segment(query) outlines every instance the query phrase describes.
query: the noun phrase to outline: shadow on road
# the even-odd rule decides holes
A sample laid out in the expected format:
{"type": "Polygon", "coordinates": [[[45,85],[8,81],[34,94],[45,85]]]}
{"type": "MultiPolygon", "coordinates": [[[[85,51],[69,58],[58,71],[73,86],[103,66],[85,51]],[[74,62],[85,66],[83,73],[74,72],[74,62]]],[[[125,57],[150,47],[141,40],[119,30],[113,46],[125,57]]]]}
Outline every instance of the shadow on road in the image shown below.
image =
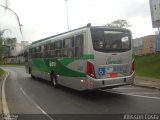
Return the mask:
{"type": "Polygon", "coordinates": [[[53,91],[55,92],[55,89],[57,93],[62,92],[66,94],[73,95],[77,97],[80,97],[85,99],[92,100],[92,101],[95,100],[101,100],[115,98],[120,99],[125,97],[127,97],[119,94],[113,93],[112,93],[105,91],[97,90],[93,90],[79,91],[63,86],[60,85],[56,88],[54,88],[51,83],[50,81],[47,81],[43,79],[37,78],[26,78],[32,80],[39,82],[41,82],[41,83],[46,85],[50,87],[53,87],[53,91]]]}

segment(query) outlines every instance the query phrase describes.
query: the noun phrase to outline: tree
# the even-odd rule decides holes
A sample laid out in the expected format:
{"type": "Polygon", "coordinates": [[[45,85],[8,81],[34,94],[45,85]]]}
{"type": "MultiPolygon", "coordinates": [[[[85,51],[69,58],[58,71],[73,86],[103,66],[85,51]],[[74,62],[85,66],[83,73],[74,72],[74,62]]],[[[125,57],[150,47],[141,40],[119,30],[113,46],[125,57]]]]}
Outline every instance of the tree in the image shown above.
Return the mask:
{"type": "Polygon", "coordinates": [[[116,20],[110,23],[106,24],[106,26],[111,27],[115,27],[124,28],[131,27],[130,23],[126,20],[116,20]]]}
{"type": "Polygon", "coordinates": [[[0,53],[2,49],[2,48],[3,36],[2,38],[3,33],[4,32],[0,30],[0,53]]]}
{"type": "Polygon", "coordinates": [[[2,38],[0,36],[0,51],[1,53],[2,45],[2,38]]]}
{"type": "Polygon", "coordinates": [[[8,0],[5,0],[5,6],[8,7],[8,0]]]}
{"type": "MultiPolygon", "coordinates": [[[[2,61],[4,56],[8,56],[10,51],[10,47],[5,45],[3,45],[1,44],[5,41],[4,40],[3,36],[4,30],[0,30],[0,63],[2,61]]],[[[12,38],[6,38],[9,39],[9,42],[13,42],[10,40],[12,38]]]]}
{"type": "Polygon", "coordinates": [[[0,62],[2,58],[1,59],[1,55],[3,51],[3,47],[2,44],[3,40],[2,36],[3,34],[0,30],[0,62]]]}
{"type": "Polygon", "coordinates": [[[1,1],[1,5],[2,5],[8,8],[9,4],[9,0],[0,0],[1,1]]]}
{"type": "Polygon", "coordinates": [[[4,44],[10,46],[12,46],[16,44],[17,40],[16,38],[8,38],[10,37],[6,38],[4,44]]]}

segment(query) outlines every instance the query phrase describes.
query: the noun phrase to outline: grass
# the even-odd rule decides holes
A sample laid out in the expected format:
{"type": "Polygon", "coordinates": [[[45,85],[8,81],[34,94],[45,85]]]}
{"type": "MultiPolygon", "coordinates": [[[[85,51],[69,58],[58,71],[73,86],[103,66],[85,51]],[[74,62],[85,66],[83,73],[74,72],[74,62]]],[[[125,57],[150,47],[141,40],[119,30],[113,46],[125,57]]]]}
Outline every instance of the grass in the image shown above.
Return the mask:
{"type": "Polygon", "coordinates": [[[0,68],[0,81],[1,79],[1,78],[5,72],[5,71],[0,68]]]}
{"type": "Polygon", "coordinates": [[[140,76],[149,77],[153,78],[160,79],[160,52],[158,55],[158,53],[156,54],[141,56],[135,56],[135,71],[136,69],[135,74],[136,76],[140,76]]]}

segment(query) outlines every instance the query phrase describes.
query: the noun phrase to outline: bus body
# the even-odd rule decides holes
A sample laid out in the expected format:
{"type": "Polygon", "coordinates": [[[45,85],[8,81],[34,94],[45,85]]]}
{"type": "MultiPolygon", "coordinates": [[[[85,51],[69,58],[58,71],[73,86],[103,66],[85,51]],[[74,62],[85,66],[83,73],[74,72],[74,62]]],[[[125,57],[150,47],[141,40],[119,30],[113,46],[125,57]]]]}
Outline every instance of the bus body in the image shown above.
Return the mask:
{"type": "Polygon", "coordinates": [[[57,84],[69,87],[73,89],[80,90],[88,90],[106,88],[111,88],[119,86],[128,85],[133,83],[134,79],[134,62],[132,44],[132,38],[130,30],[119,28],[109,28],[105,26],[100,27],[92,26],[87,26],[81,28],[70,31],[60,34],[43,39],[32,43],[29,47],[28,53],[26,60],[26,71],[32,76],[40,78],[51,81],[52,72],[54,73],[56,80],[57,84]]]}

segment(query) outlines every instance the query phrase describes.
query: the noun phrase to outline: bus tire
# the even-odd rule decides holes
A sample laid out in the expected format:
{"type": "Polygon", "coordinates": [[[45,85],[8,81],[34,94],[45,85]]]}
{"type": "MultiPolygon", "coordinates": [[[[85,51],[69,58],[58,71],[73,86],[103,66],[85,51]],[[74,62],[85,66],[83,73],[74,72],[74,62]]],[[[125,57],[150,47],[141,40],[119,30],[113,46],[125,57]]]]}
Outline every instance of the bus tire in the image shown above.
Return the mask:
{"type": "Polygon", "coordinates": [[[51,82],[54,87],[57,87],[58,85],[56,74],[55,74],[52,72],[50,73],[51,77],[51,82]]]}
{"type": "Polygon", "coordinates": [[[31,73],[31,78],[36,78],[32,75],[31,73]]]}
{"type": "Polygon", "coordinates": [[[32,74],[32,70],[33,69],[29,68],[29,73],[31,74],[31,78],[35,78],[36,77],[32,74]]]}

